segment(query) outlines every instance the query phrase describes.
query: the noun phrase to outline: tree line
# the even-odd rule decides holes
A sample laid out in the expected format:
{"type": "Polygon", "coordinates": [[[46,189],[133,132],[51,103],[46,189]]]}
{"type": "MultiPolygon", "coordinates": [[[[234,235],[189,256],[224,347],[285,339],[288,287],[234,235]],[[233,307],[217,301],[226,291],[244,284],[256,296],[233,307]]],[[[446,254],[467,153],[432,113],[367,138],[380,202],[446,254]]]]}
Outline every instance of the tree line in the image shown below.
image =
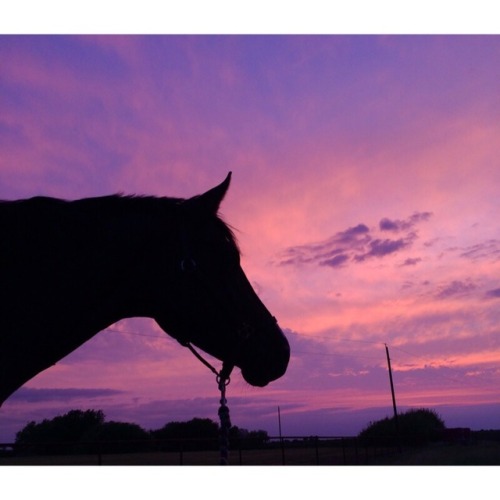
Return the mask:
{"type": "MultiPolygon", "coordinates": [[[[39,423],[32,421],[16,434],[15,445],[17,451],[21,453],[46,454],[91,453],[123,453],[145,451],[213,450],[219,449],[219,425],[208,418],[195,418],[186,422],[169,422],[159,429],[147,431],[137,424],[124,422],[106,421],[103,410],[73,410],[52,419],[45,419],[39,423]]],[[[236,444],[243,440],[248,446],[257,447],[263,446],[269,439],[267,432],[262,430],[250,431],[233,425],[229,432],[230,443],[236,444]]]]}
{"type": "MultiPolygon", "coordinates": [[[[123,453],[145,451],[174,451],[217,450],[219,446],[219,424],[207,418],[196,418],[183,422],[174,421],[166,424],[160,429],[147,431],[138,425],[133,423],[106,421],[104,413],[100,410],[73,410],[63,415],[37,423],[32,421],[16,434],[15,446],[18,453],[44,454],[93,453],[123,453]]],[[[399,415],[397,421],[392,417],[369,423],[357,436],[359,442],[366,446],[393,446],[398,444],[408,446],[420,445],[443,439],[443,434],[446,429],[444,422],[435,411],[424,409],[413,409],[399,415]]],[[[270,444],[270,439],[266,431],[261,430],[253,431],[233,426],[229,430],[230,448],[260,448],[270,444]]]]}

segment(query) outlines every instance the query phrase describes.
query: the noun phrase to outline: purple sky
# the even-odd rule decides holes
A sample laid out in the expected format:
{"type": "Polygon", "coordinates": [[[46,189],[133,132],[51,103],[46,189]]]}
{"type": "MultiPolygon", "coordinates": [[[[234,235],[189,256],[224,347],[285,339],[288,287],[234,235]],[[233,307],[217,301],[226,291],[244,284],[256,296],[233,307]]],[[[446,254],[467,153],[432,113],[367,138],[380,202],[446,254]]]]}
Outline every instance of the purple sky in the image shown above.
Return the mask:
{"type": "MultiPolygon", "coordinates": [[[[0,200],[43,195],[72,199],[118,192],[183,197],[199,194],[222,181],[230,169],[234,178],[221,212],[238,233],[244,270],[270,311],[278,318],[292,345],[292,358],[287,375],[262,390],[248,386],[237,372],[227,391],[233,424],[278,434],[277,407],[281,407],[283,434],[353,435],[359,432],[368,422],[392,414],[384,344],[389,345],[399,408],[434,407],[450,427],[500,428],[500,200],[500,92],[500,38],[496,36],[256,36],[42,37],[0,36],[0,200]]],[[[217,389],[211,373],[149,319],[134,319],[118,322],[19,390],[0,408],[0,441],[9,441],[28,421],[49,418],[73,409],[102,409],[108,419],[135,422],[150,430],[170,421],[206,417],[217,420],[217,389]]]]}

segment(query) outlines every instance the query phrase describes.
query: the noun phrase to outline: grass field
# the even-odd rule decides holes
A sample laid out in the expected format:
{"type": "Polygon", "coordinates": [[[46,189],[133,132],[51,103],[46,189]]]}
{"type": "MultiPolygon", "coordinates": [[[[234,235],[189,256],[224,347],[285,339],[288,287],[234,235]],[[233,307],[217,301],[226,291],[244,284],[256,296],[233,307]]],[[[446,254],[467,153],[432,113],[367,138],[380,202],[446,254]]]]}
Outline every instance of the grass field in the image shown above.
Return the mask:
{"type": "Polygon", "coordinates": [[[500,443],[493,441],[479,441],[468,444],[445,444],[441,443],[428,445],[428,446],[411,450],[406,450],[401,453],[389,455],[384,457],[380,456],[376,458],[371,462],[375,465],[400,465],[404,466],[419,465],[466,466],[466,465],[489,466],[500,465],[500,443]]]}
{"type": "MultiPolygon", "coordinates": [[[[219,465],[219,453],[215,451],[201,451],[199,452],[185,452],[181,454],[170,452],[158,452],[94,455],[40,456],[12,457],[0,458],[0,465],[18,465],[22,466],[33,465],[134,465],[142,466],[177,465],[197,466],[202,465],[219,465]]],[[[237,450],[230,454],[230,465],[283,465],[281,450],[275,450],[246,450],[240,454],[237,450]]],[[[314,450],[286,450],[285,459],[285,465],[315,465],[317,460],[314,450]]],[[[342,459],[337,448],[330,453],[323,451],[322,456],[325,465],[340,464],[342,459]]]]}
{"type": "MultiPolygon", "coordinates": [[[[419,448],[404,450],[400,453],[390,450],[356,450],[352,448],[343,449],[338,446],[327,446],[316,448],[294,448],[284,449],[284,465],[290,466],[299,465],[311,466],[318,465],[395,465],[500,465],[500,442],[480,441],[464,445],[438,443],[419,448]]],[[[101,465],[126,466],[136,465],[141,466],[181,465],[200,466],[219,464],[219,454],[215,451],[185,452],[181,454],[172,452],[157,452],[118,454],[49,456],[0,457],[0,465],[35,466],[101,465]]],[[[262,465],[283,465],[283,455],[280,448],[259,450],[233,450],[230,454],[230,465],[262,465]]]]}

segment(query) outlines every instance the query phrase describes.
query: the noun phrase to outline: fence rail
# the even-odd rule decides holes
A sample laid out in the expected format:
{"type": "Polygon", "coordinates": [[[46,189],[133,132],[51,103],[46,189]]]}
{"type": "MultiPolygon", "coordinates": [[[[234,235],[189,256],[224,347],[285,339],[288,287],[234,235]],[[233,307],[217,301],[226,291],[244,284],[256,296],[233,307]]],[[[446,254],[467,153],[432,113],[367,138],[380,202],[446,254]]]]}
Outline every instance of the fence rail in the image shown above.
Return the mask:
{"type": "MultiPolygon", "coordinates": [[[[40,443],[36,445],[23,446],[13,443],[0,443],[0,465],[215,465],[219,464],[217,439],[180,439],[158,440],[151,439],[138,441],[115,441],[88,443],[40,443]]],[[[264,442],[258,443],[254,440],[236,439],[231,442],[229,460],[230,465],[363,465],[380,456],[396,452],[394,447],[363,446],[356,437],[322,436],[271,436],[264,442]]]]}

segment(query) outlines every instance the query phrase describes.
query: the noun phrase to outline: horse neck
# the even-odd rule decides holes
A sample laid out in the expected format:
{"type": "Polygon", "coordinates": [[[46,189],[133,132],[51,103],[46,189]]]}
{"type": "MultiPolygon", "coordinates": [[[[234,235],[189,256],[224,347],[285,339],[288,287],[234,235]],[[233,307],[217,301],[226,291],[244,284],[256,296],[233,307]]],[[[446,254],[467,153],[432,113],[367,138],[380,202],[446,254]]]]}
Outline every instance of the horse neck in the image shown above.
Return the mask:
{"type": "Polygon", "coordinates": [[[122,317],[153,316],[152,305],[155,301],[159,283],[166,290],[172,277],[174,265],[179,246],[179,228],[175,209],[168,200],[156,199],[118,199],[119,202],[124,202],[124,210],[120,211],[113,210],[102,218],[102,212],[100,233],[104,235],[101,256],[101,264],[107,271],[108,277],[103,279],[113,280],[114,283],[111,300],[116,307],[116,315],[122,317]]]}
{"type": "Polygon", "coordinates": [[[54,364],[101,330],[120,319],[135,316],[153,316],[150,304],[160,304],[166,296],[158,297],[158,282],[167,290],[172,274],[168,267],[173,265],[177,244],[176,217],[168,205],[165,210],[151,210],[138,200],[132,204],[118,198],[106,200],[85,200],[65,203],[58,200],[40,199],[3,206],[9,214],[1,213],[2,238],[9,244],[0,244],[0,268],[2,279],[0,290],[0,403],[15,390],[36,374],[54,364]]]}

